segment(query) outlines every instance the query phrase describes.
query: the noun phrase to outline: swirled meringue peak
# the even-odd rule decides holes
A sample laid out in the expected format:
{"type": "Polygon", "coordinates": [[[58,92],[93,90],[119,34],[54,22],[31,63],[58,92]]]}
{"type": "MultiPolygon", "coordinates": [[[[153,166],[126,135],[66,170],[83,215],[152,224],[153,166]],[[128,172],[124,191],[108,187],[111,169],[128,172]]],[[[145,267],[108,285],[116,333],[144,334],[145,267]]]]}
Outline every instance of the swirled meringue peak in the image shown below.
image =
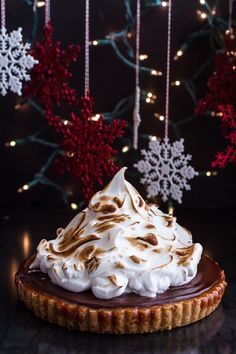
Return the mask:
{"type": "Polygon", "coordinates": [[[178,286],[188,283],[195,277],[202,252],[202,247],[199,243],[193,244],[190,232],[178,225],[175,217],[162,213],[155,204],[147,204],[132,185],[124,179],[124,173],[126,168],[122,168],[102,191],[97,192],[91,199],[88,207],[74,217],[65,229],[58,229],[56,239],[49,241],[43,240],[39,243],[35,260],[30,268],[39,268],[49,276],[52,282],[68,290],[75,292],[80,292],[91,289],[96,298],[108,299],[119,296],[125,293],[132,292],[142,296],[153,297],[165,291],[171,286],[178,286]]]}

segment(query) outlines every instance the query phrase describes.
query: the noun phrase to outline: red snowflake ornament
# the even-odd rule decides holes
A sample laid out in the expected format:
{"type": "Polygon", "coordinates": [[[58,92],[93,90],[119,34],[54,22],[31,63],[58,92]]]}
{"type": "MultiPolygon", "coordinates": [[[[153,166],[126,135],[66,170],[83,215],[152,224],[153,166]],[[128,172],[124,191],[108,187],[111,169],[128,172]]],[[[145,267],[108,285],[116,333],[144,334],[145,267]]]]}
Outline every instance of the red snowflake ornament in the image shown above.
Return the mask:
{"type": "Polygon", "coordinates": [[[70,105],[76,104],[79,101],[75,90],[69,87],[68,79],[73,75],[69,72],[69,67],[71,63],[76,61],[80,50],[79,45],[69,45],[67,50],[62,50],[60,41],[54,42],[52,38],[53,30],[52,26],[49,22],[44,29],[44,38],[42,42],[36,42],[34,51],[32,49],[32,54],[39,62],[33,69],[31,72],[31,81],[24,87],[24,92],[27,97],[35,100],[46,110],[52,110],[53,105],[60,106],[63,101],[70,105]]]}
{"type": "Polygon", "coordinates": [[[211,163],[212,167],[216,167],[221,168],[225,167],[227,164],[232,163],[236,163],[236,112],[232,106],[233,105],[220,105],[222,106],[218,106],[222,114],[220,117],[221,121],[223,135],[226,140],[228,143],[224,151],[221,151],[217,152],[215,160],[211,163]]]}
{"type": "Polygon", "coordinates": [[[66,125],[59,116],[48,115],[49,122],[63,138],[64,142],[60,145],[64,153],[55,162],[56,171],[60,174],[69,173],[74,178],[80,180],[82,187],[82,195],[87,202],[94,193],[95,187],[97,184],[101,186],[105,177],[113,176],[117,170],[117,168],[112,161],[111,157],[118,152],[111,147],[115,139],[122,136],[127,122],[123,120],[113,120],[111,124],[104,124],[102,116],[96,121],[92,119],[93,103],[91,97],[81,98],[81,109],[79,117],[72,112],[70,119],[66,125]]]}
{"type": "Polygon", "coordinates": [[[210,110],[216,111],[221,120],[222,135],[229,145],[227,145],[225,150],[218,152],[215,159],[212,163],[212,167],[217,167],[221,168],[226,166],[229,163],[236,162],[236,84],[236,54],[233,48],[233,44],[234,37],[230,31],[227,31],[225,38],[225,49],[224,53],[217,53],[215,60],[215,71],[208,81],[208,85],[209,91],[204,99],[201,99],[196,109],[196,113],[205,113],[210,110]]]}

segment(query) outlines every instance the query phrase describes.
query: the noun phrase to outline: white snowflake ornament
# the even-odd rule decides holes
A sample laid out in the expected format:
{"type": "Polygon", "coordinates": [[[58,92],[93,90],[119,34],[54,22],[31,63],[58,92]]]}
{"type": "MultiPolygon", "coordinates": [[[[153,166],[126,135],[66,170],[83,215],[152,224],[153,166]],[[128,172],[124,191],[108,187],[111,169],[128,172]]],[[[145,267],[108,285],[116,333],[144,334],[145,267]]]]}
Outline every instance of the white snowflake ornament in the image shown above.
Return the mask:
{"type": "Polygon", "coordinates": [[[22,43],[22,33],[21,35],[22,28],[17,28],[19,29],[13,31],[8,34],[5,27],[2,27],[0,34],[0,91],[3,96],[7,95],[7,90],[11,90],[11,91],[20,95],[22,94],[22,81],[26,81],[30,80],[30,75],[26,72],[31,69],[38,61],[28,54],[28,50],[30,49],[30,43],[22,43]]]}
{"type": "Polygon", "coordinates": [[[143,157],[144,158],[134,165],[143,176],[140,181],[143,184],[147,186],[147,193],[148,198],[156,196],[160,194],[162,197],[163,201],[167,201],[169,196],[180,203],[182,202],[183,189],[187,190],[191,189],[188,181],[199,174],[187,163],[191,160],[192,156],[188,154],[184,155],[184,139],[170,143],[168,138],[164,138],[163,142],[159,142],[158,140],[153,140],[150,137],[149,145],[149,149],[140,151],[143,157]]]}

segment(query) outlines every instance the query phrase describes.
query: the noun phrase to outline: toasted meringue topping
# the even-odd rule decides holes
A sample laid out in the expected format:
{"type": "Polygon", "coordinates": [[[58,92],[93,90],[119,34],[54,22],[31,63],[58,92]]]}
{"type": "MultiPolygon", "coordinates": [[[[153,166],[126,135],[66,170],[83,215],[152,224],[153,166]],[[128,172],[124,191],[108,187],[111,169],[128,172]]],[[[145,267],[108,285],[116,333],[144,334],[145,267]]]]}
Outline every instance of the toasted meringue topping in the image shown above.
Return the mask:
{"type": "Polygon", "coordinates": [[[133,292],[143,296],[153,297],[165,291],[171,286],[178,286],[189,282],[195,277],[202,252],[202,245],[192,243],[191,233],[177,224],[175,217],[163,213],[153,204],[147,204],[132,185],[124,179],[124,173],[126,168],[122,168],[102,191],[97,192],[90,201],[88,208],[77,214],[65,229],[58,229],[56,239],[48,241],[42,239],[37,249],[37,255],[31,268],[40,268],[42,272],[47,273],[53,283],[71,291],[78,292],[91,289],[96,297],[106,299],[119,296],[126,292],[133,292]]]}

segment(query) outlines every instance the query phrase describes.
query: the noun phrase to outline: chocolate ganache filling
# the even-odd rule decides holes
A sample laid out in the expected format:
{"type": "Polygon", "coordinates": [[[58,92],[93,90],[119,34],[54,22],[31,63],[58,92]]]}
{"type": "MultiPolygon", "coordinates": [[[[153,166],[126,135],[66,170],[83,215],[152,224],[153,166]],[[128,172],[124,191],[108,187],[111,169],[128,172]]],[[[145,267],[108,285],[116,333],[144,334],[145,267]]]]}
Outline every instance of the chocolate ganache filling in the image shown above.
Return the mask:
{"type": "Polygon", "coordinates": [[[58,298],[64,301],[75,304],[98,308],[140,307],[145,307],[173,303],[196,297],[206,292],[215,285],[220,278],[221,270],[218,264],[203,255],[199,263],[197,274],[189,283],[179,286],[170,287],[169,289],[153,298],[146,297],[137,295],[133,293],[127,293],[109,300],[96,298],[90,290],[78,293],[72,292],[53,284],[49,278],[48,275],[38,270],[30,270],[30,266],[36,256],[33,256],[25,261],[21,266],[16,275],[16,281],[23,284],[25,286],[54,298],[58,298]]]}

